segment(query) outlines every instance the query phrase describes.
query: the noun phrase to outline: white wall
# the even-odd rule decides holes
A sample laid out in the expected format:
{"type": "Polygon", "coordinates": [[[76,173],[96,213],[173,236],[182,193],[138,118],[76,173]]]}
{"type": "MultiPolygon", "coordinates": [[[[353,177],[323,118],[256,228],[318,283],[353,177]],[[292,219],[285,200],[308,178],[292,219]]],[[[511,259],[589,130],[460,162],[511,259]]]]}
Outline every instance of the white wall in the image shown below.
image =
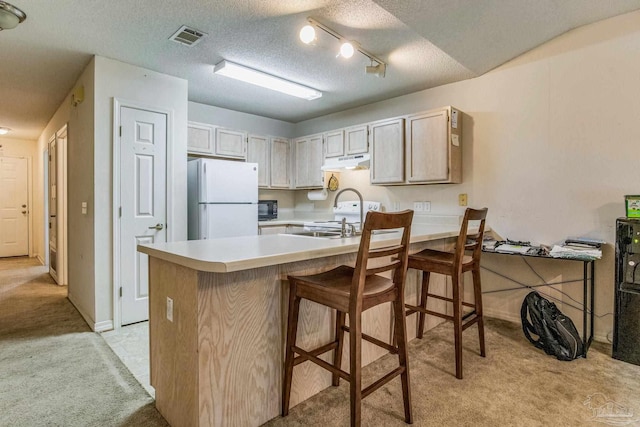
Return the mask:
{"type": "Polygon", "coordinates": [[[42,262],[45,256],[40,256],[40,251],[38,239],[33,235],[41,230],[36,230],[37,222],[43,215],[38,215],[38,211],[42,210],[42,204],[41,199],[35,197],[37,190],[36,188],[39,177],[39,171],[35,168],[38,166],[37,141],[31,140],[16,139],[4,136],[0,136],[0,157],[23,157],[27,159],[28,167],[28,181],[30,222],[29,227],[29,256],[38,256],[42,262]]]}
{"type": "Polygon", "coordinates": [[[232,129],[241,130],[259,135],[275,136],[287,138],[293,137],[294,125],[288,122],[255,115],[203,104],[192,102],[188,102],[188,115],[189,121],[211,124],[232,129]]]}
{"type": "Polygon", "coordinates": [[[94,200],[95,144],[95,84],[96,62],[94,57],[89,63],[74,86],[74,88],[84,87],[84,101],[76,106],[71,106],[71,95],[69,94],[41,137],[47,142],[53,133],[57,132],[64,123],[68,120],[67,161],[68,195],[67,199],[68,225],[68,297],[83,316],[90,327],[94,328],[96,305],[96,281],[93,267],[99,262],[94,249],[97,240],[94,231],[96,227],[96,212],[94,200]],[[86,216],[81,213],[81,202],[87,202],[88,208],[86,216]]]}
{"type": "MultiPolygon", "coordinates": [[[[34,197],[43,200],[42,152],[46,150],[49,138],[68,122],[68,176],[69,266],[69,298],[93,329],[107,329],[113,326],[113,262],[112,258],[113,166],[113,107],[115,98],[138,105],[171,112],[173,120],[169,129],[169,139],[173,150],[168,156],[171,175],[169,193],[169,217],[172,233],[169,237],[175,240],[186,240],[186,183],[187,81],[101,57],[94,57],[74,85],[74,89],[84,85],[84,101],[76,106],[71,106],[71,90],[38,139],[35,160],[39,160],[35,167],[38,171],[34,186],[34,197]],[[88,210],[86,216],[81,213],[82,202],[87,202],[88,210]]],[[[39,255],[44,256],[44,230],[41,225],[34,234],[39,255]]],[[[34,224],[45,224],[42,206],[34,216],[34,224]]]]}
{"type": "MultiPolygon", "coordinates": [[[[463,184],[457,185],[374,187],[369,185],[366,172],[341,173],[341,187],[356,186],[368,198],[380,199],[388,208],[398,202],[401,208],[410,208],[415,200],[432,201],[432,213],[458,213],[463,209],[456,205],[458,193],[468,193],[470,206],[489,206],[489,225],[503,237],[531,240],[548,244],[561,241],[568,236],[581,235],[605,239],[609,243],[596,267],[596,316],[596,333],[602,340],[611,330],[614,292],[613,247],[615,218],[624,215],[624,195],[639,193],[640,173],[636,158],[640,133],[636,118],[640,112],[640,60],[640,12],[634,12],[574,30],[480,77],[388,100],[367,106],[299,123],[295,129],[298,136],[452,104],[464,112],[463,135],[463,184]]],[[[541,282],[519,257],[487,256],[484,262],[529,285],[541,282]]],[[[515,320],[525,291],[488,294],[484,301],[488,311],[515,320]]],[[[581,277],[581,267],[567,262],[533,260],[533,267],[548,281],[571,280],[581,277]]],[[[515,286],[511,282],[485,270],[483,280],[485,289],[515,286]]],[[[582,286],[578,282],[562,287],[573,299],[582,300],[582,286]]],[[[562,308],[577,321],[579,313],[566,305],[562,308]]],[[[303,205],[309,203],[303,194],[296,194],[296,204],[303,205]]],[[[328,208],[328,201],[317,204],[321,208],[328,208]]],[[[573,304],[568,296],[564,301],[573,304]]]]}
{"type": "MultiPolygon", "coordinates": [[[[152,108],[170,112],[174,122],[169,124],[168,144],[172,147],[167,157],[169,173],[168,204],[169,240],[186,240],[186,170],[187,108],[188,85],[186,80],[162,74],[102,57],[95,57],[95,124],[93,204],[88,205],[94,216],[94,235],[95,265],[88,265],[84,268],[93,272],[95,279],[95,311],[93,319],[98,329],[107,328],[113,319],[113,262],[112,258],[113,166],[113,111],[114,99],[135,104],[136,106],[152,108]]],[[[70,206],[70,211],[79,210],[77,206],[70,206]]]]}

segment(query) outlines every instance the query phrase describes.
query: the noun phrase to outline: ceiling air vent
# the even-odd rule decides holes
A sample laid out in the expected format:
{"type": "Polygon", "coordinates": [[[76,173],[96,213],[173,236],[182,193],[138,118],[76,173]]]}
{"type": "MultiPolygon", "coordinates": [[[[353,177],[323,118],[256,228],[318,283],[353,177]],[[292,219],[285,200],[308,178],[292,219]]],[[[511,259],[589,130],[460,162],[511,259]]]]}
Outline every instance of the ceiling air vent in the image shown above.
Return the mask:
{"type": "Polygon", "coordinates": [[[207,34],[189,27],[183,25],[177,32],[172,35],[169,39],[189,47],[193,46],[199,42],[201,38],[207,35],[207,34]]]}

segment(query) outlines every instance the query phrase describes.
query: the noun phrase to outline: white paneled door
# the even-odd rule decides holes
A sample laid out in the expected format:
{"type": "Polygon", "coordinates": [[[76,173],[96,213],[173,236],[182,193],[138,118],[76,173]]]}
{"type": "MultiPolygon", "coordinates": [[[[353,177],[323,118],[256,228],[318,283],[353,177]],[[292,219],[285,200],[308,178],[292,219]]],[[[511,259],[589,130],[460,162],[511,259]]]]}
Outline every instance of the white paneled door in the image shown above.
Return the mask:
{"type": "Polygon", "coordinates": [[[27,158],[0,157],[0,257],[21,256],[28,255],[29,227],[28,192],[27,158]]]}
{"type": "Polygon", "coordinates": [[[121,324],[126,325],[148,319],[148,255],[137,252],[137,245],[166,241],[166,162],[167,114],[121,106],[120,111],[121,136],[120,141],[120,252],[121,324]]]}

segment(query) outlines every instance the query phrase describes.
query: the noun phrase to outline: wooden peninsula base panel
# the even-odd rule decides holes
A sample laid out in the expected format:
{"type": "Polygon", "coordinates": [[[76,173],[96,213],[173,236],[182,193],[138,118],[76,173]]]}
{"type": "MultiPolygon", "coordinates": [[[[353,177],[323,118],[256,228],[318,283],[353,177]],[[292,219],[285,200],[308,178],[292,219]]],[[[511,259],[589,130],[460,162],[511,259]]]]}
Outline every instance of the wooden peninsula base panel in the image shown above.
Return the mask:
{"type": "MultiPolygon", "coordinates": [[[[225,272],[203,271],[180,261],[172,262],[170,257],[156,256],[159,252],[140,247],[141,251],[150,255],[150,345],[151,385],[155,388],[157,409],[172,426],[258,426],[280,415],[281,393],[286,330],[288,295],[287,274],[304,275],[318,273],[342,264],[354,265],[357,247],[355,243],[352,252],[337,255],[225,272]],[[167,308],[173,304],[172,314],[167,308]]],[[[329,309],[303,300],[298,329],[298,345],[303,348],[312,348],[331,341],[335,314],[329,309]]],[[[292,407],[331,385],[331,374],[313,363],[303,363],[294,370],[291,398],[292,407]]],[[[385,304],[363,313],[363,331],[389,343],[392,332],[391,304],[385,304]]],[[[452,245],[453,239],[440,239],[411,243],[411,254],[427,247],[442,250],[452,245]]],[[[416,304],[419,286],[418,272],[410,270],[407,276],[406,301],[416,304]]],[[[362,354],[363,366],[383,356],[385,351],[364,341],[362,354]]],[[[433,290],[442,292],[445,284],[443,275],[432,277],[433,290]]],[[[408,319],[409,338],[415,337],[417,317],[411,315],[408,319]]],[[[429,317],[427,328],[435,327],[441,320],[429,317]]],[[[342,365],[348,367],[348,341],[342,365]]]]}

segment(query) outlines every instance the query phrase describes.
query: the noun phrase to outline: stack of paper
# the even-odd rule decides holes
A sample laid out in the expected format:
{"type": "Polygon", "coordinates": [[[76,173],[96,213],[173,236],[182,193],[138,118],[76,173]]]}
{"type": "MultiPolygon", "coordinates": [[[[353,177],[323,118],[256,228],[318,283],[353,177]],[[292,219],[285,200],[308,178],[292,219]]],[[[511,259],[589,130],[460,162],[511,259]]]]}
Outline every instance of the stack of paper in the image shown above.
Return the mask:
{"type": "Polygon", "coordinates": [[[550,256],[558,258],[567,258],[589,260],[599,259],[602,257],[602,253],[601,249],[596,248],[592,247],[578,247],[574,245],[565,245],[561,246],[557,245],[554,245],[550,253],[550,256]]]}
{"type": "Polygon", "coordinates": [[[496,248],[496,252],[524,254],[528,252],[531,248],[530,246],[513,245],[509,244],[501,244],[496,248]]]}
{"type": "Polygon", "coordinates": [[[484,239],[482,244],[484,250],[493,250],[497,247],[495,246],[499,243],[496,240],[492,239],[484,239]]]}

